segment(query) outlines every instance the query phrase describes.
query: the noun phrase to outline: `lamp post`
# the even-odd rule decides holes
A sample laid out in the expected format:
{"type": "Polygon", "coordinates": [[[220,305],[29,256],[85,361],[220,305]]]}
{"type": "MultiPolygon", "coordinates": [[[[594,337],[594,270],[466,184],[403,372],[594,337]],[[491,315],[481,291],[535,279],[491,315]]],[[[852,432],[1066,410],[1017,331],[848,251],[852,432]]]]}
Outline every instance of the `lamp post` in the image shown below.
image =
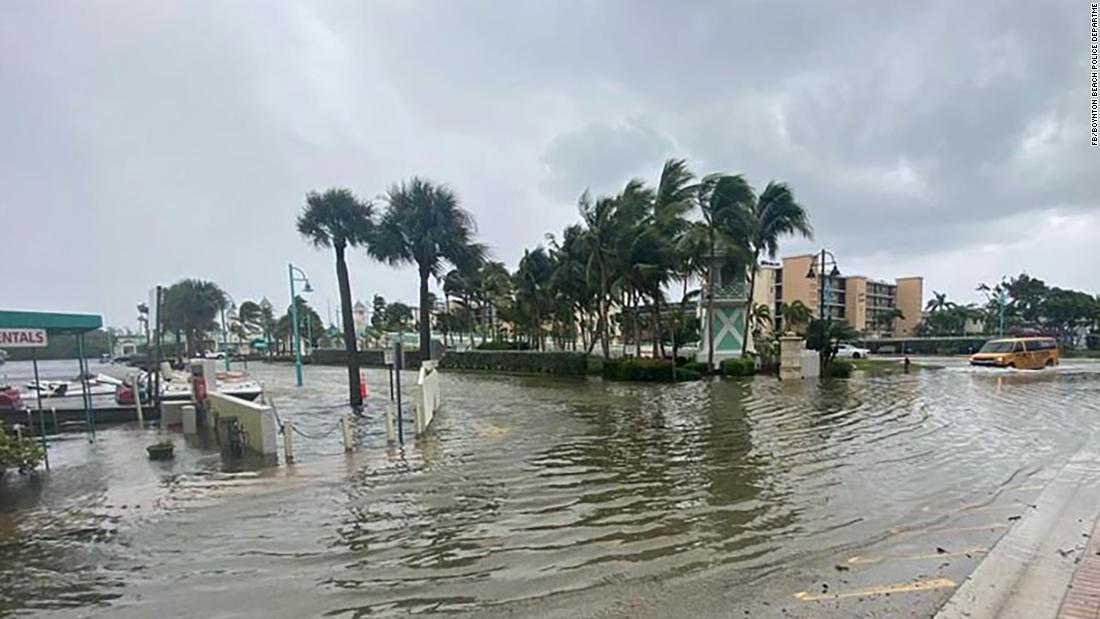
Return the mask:
{"type": "MultiPolygon", "coordinates": [[[[223,352],[225,356],[224,359],[225,370],[230,372],[230,355],[228,337],[228,324],[226,320],[225,305],[221,309],[222,335],[223,352]]],[[[230,299],[230,313],[232,313],[236,306],[232,299],[230,299]]]]}
{"type": "Polygon", "coordinates": [[[312,292],[312,288],[306,275],[303,271],[292,264],[288,262],[288,269],[290,293],[290,305],[293,343],[295,355],[295,362],[296,384],[300,388],[303,384],[303,380],[299,334],[298,315],[296,301],[295,282],[300,281],[304,283],[302,291],[304,293],[312,292]]]}
{"type": "Polygon", "coordinates": [[[826,270],[831,264],[831,269],[828,274],[831,277],[838,277],[840,274],[835,257],[832,253],[823,248],[815,258],[811,265],[806,277],[811,279],[815,277],[819,277],[819,316],[823,321],[826,317],[825,299],[826,281],[826,270]],[[815,263],[817,266],[817,271],[815,274],[815,263]]]}

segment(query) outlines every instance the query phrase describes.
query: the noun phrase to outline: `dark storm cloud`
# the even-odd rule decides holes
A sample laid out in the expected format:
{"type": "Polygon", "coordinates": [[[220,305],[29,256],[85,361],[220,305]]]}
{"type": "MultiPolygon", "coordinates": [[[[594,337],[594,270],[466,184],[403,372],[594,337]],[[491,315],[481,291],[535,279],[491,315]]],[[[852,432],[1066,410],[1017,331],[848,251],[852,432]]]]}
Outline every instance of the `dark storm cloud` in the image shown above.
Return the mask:
{"type": "MultiPolygon", "coordinates": [[[[372,198],[403,177],[420,174],[454,185],[497,257],[513,264],[524,249],[575,219],[575,199],[585,188],[610,192],[635,175],[653,181],[665,157],[687,157],[696,172],[741,171],[758,187],[772,179],[787,180],[809,209],[818,232],[816,243],[788,243],[783,252],[827,244],[854,267],[873,266],[881,277],[916,268],[953,293],[1022,266],[1086,287],[1087,272],[1060,263],[1096,251],[1077,232],[1097,226],[1097,150],[1087,148],[1084,84],[1087,29],[1077,2],[888,3],[722,2],[404,2],[296,2],[84,3],[40,2],[11,4],[0,22],[0,124],[0,205],[22,233],[0,250],[4,280],[29,281],[2,305],[105,311],[114,322],[127,322],[148,285],[190,275],[215,278],[240,299],[267,295],[280,304],[287,259],[305,267],[321,291],[312,301],[321,308],[335,297],[331,257],[300,242],[292,224],[306,191],[341,184],[372,198]],[[1026,264],[994,259],[990,245],[1016,246],[1034,232],[1065,240],[1052,252],[1031,252],[1026,264]]],[[[351,265],[355,295],[415,296],[415,279],[357,256],[351,265]]]]}

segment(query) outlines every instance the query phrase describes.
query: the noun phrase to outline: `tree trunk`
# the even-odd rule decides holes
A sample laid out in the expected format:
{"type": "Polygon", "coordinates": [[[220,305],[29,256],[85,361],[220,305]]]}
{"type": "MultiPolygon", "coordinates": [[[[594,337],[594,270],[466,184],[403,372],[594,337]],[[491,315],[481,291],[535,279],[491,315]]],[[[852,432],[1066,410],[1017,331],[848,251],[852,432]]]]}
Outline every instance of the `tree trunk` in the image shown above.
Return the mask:
{"type": "Polygon", "coordinates": [[[661,319],[660,321],[659,295],[653,294],[653,306],[651,310],[653,317],[653,343],[652,358],[656,359],[663,356],[663,344],[661,334],[661,319]]]}
{"type": "Polygon", "coordinates": [[[610,349],[608,315],[609,310],[608,287],[606,267],[601,260],[600,269],[600,288],[601,292],[600,305],[600,314],[602,349],[605,360],[610,358],[610,349]]]}
{"type": "MultiPolygon", "coordinates": [[[[359,389],[360,373],[357,355],[357,346],[349,275],[345,259],[345,246],[341,244],[334,244],[336,256],[336,268],[340,298],[343,336],[347,360],[349,395],[349,402],[353,409],[360,409],[362,405],[362,396],[359,389]]],[[[312,317],[307,316],[307,321],[312,317]]]]}
{"type": "Polygon", "coordinates": [[[467,328],[469,339],[470,347],[474,349],[474,329],[473,312],[471,304],[471,299],[469,293],[464,293],[464,303],[466,316],[467,328]]]}
{"type": "Polygon", "coordinates": [[[706,299],[707,305],[705,330],[706,330],[708,358],[707,362],[709,371],[714,371],[714,336],[713,331],[714,315],[713,270],[715,246],[714,232],[712,227],[709,231],[709,253],[707,265],[706,299]]]}
{"type": "Polygon", "coordinates": [[[419,291],[419,314],[420,318],[419,333],[419,341],[421,360],[431,359],[430,350],[430,340],[431,334],[429,296],[429,279],[430,273],[425,267],[421,267],[419,271],[420,284],[419,291]]]}
{"type": "Polygon", "coordinates": [[[753,306],[754,292],[757,269],[757,263],[759,255],[759,250],[754,251],[752,261],[750,265],[750,275],[747,304],[747,309],[744,323],[745,323],[742,335],[743,339],[742,344],[741,357],[745,357],[747,353],[747,347],[749,335],[749,321],[753,306]]]}

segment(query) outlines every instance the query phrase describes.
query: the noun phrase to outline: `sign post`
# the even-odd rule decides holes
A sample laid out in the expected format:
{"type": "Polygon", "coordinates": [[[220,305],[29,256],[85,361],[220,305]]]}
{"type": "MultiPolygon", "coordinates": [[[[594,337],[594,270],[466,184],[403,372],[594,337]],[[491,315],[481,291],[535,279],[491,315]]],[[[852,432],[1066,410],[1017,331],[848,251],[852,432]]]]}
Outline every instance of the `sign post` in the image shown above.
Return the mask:
{"type": "MultiPolygon", "coordinates": [[[[44,413],[42,409],[41,396],[41,386],[37,360],[37,349],[48,345],[48,337],[45,329],[0,329],[0,346],[7,348],[31,348],[37,407],[39,415],[40,427],[39,431],[44,455],[44,463],[47,471],[50,469],[45,431],[44,413]]],[[[34,429],[33,419],[30,424],[30,429],[34,429]]]]}

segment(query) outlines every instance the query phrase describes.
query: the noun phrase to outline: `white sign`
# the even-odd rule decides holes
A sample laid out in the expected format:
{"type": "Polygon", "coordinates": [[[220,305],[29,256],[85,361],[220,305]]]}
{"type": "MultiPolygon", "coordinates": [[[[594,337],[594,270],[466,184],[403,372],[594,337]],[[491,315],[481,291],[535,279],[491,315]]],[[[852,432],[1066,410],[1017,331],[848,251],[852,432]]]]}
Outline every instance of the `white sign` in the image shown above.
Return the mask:
{"type": "Polygon", "coordinates": [[[391,347],[383,348],[384,356],[384,364],[391,367],[394,363],[395,357],[394,351],[391,347]]]}
{"type": "Polygon", "coordinates": [[[48,343],[46,330],[42,329],[0,329],[0,347],[7,348],[29,348],[46,347],[48,343]]]}

